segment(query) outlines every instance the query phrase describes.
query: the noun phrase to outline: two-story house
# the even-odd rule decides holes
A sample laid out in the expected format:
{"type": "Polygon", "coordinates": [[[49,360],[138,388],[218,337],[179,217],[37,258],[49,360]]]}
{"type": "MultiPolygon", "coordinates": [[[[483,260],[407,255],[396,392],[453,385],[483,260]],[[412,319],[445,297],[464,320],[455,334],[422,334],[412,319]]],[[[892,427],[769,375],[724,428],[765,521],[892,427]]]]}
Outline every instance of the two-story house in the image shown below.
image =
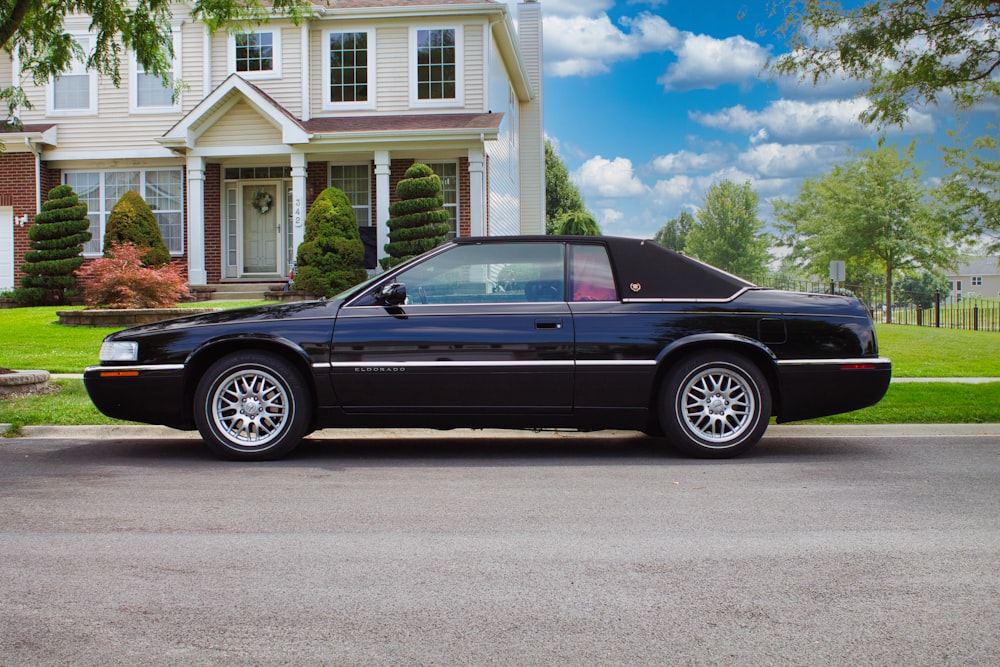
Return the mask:
{"type": "MultiPolygon", "coordinates": [[[[191,286],[280,280],[289,274],[311,201],[328,185],[342,189],[352,202],[369,251],[369,269],[389,238],[386,224],[397,181],[415,160],[429,164],[441,178],[455,236],[544,233],[544,154],[542,125],[541,14],[537,0],[525,0],[513,16],[506,3],[492,0],[335,0],[314,6],[309,18],[297,25],[277,17],[247,33],[210,32],[175,5],[173,75],[184,83],[179,97],[125,58],[119,87],[79,65],[44,86],[23,85],[35,108],[22,110],[23,130],[0,133],[7,149],[0,157],[0,290],[19,284],[29,228],[50,188],[68,183],[88,205],[93,240],[84,247],[86,256],[100,256],[106,217],[123,192],[136,189],[152,207],[173,257],[185,266],[191,286]]],[[[0,53],[0,88],[18,80],[19,66],[0,53]]],[[[73,17],[66,26],[85,48],[89,46],[88,17],[73,17]]]]}

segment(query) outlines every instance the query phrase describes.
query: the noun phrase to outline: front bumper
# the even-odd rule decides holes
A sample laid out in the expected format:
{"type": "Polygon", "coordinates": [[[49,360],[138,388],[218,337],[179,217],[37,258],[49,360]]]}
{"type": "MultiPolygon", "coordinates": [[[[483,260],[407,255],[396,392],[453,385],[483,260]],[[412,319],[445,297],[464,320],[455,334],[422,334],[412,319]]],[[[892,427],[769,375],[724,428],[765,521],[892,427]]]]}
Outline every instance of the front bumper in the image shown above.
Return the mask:
{"type": "Polygon", "coordinates": [[[98,366],[86,368],[84,372],[84,384],[93,403],[106,416],[118,419],[164,425],[184,430],[194,429],[189,401],[185,399],[184,365],[161,365],[157,366],[98,366]]]}

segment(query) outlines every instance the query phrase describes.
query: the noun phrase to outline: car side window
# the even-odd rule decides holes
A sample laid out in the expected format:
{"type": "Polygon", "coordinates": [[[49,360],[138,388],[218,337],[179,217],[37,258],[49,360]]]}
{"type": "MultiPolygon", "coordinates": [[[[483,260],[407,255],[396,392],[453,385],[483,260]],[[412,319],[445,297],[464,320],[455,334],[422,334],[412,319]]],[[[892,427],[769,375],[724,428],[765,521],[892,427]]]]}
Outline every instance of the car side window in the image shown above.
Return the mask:
{"type": "Polygon", "coordinates": [[[406,284],[408,304],[510,303],[564,300],[564,252],[562,243],[511,243],[499,244],[486,243],[478,245],[460,245],[398,274],[394,280],[406,284]]]}
{"type": "Polygon", "coordinates": [[[612,270],[606,249],[600,245],[571,245],[570,249],[571,275],[570,288],[572,301],[617,301],[618,297],[612,270]]]}

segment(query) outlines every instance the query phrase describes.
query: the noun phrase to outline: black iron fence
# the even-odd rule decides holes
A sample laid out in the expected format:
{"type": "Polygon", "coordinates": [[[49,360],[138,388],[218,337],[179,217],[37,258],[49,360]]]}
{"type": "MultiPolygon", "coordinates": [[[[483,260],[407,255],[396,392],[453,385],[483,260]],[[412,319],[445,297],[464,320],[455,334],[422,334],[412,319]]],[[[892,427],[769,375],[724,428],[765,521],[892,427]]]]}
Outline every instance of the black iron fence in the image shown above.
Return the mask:
{"type": "MultiPolygon", "coordinates": [[[[893,290],[888,321],[897,324],[983,331],[1000,332],[1000,299],[991,299],[976,297],[955,298],[946,293],[921,294],[898,290],[893,290]]],[[[790,279],[780,276],[766,276],[753,279],[754,284],[784,290],[817,293],[836,293],[856,296],[866,305],[876,322],[886,322],[885,288],[880,286],[837,285],[827,282],[807,281],[790,279]]]]}

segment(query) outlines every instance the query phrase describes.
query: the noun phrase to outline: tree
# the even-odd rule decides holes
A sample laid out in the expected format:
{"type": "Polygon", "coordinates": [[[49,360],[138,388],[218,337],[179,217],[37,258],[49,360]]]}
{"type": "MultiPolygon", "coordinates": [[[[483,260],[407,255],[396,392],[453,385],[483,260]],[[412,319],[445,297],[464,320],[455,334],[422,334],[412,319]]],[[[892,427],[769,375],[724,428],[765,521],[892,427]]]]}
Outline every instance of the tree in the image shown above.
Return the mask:
{"type": "Polygon", "coordinates": [[[389,206],[390,217],[387,223],[389,230],[389,242],[384,248],[389,256],[379,260],[384,270],[397,265],[444,242],[451,228],[449,224],[449,214],[443,207],[444,201],[440,179],[428,165],[417,163],[408,168],[396,189],[398,200],[389,206]]]}
{"type": "MultiPolygon", "coordinates": [[[[960,112],[994,107],[1000,88],[1000,5],[994,0],[872,0],[854,9],[844,9],[839,3],[810,0],[775,0],[785,13],[784,29],[793,51],[777,60],[772,69],[782,75],[798,75],[816,82],[832,77],[846,75],[862,84],[858,95],[870,103],[860,116],[861,121],[880,129],[890,125],[905,126],[911,109],[947,102],[960,112]]],[[[1000,163],[997,159],[996,123],[989,136],[960,138],[954,147],[945,150],[945,165],[953,170],[946,193],[957,222],[964,223],[963,232],[970,236],[1000,231],[1000,163]]],[[[993,242],[991,250],[1000,249],[1000,242],[993,242]]]]}
{"type": "MultiPolygon", "coordinates": [[[[120,67],[122,54],[132,50],[145,72],[160,77],[165,85],[170,85],[171,62],[173,58],[171,24],[174,4],[171,0],[0,0],[0,48],[14,55],[21,64],[21,71],[13,84],[0,90],[0,99],[8,104],[8,120],[13,120],[18,107],[31,105],[17,81],[29,76],[37,85],[43,85],[51,78],[64,72],[76,61],[83,61],[87,67],[109,78],[117,87],[120,83],[120,67]],[[91,16],[90,29],[94,37],[92,47],[87,53],[63,26],[69,14],[84,14],[91,16]]],[[[203,21],[212,32],[225,26],[230,29],[264,22],[274,15],[288,16],[298,24],[311,4],[306,0],[196,0],[190,5],[193,19],[203,21]]]]}
{"type": "Polygon", "coordinates": [[[685,248],[686,238],[696,223],[694,217],[686,211],[682,211],[677,218],[672,219],[654,235],[653,240],[663,246],[679,252],[683,252],[685,248]]]}
{"type": "Polygon", "coordinates": [[[557,233],[561,235],[599,236],[602,232],[599,225],[591,214],[585,211],[571,211],[563,214],[556,220],[557,233]]]}
{"type": "Polygon", "coordinates": [[[569,179],[569,172],[559,156],[555,151],[550,141],[546,140],[545,145],[545,176],[546,216],[546,234],[555,234],[558,230],[557,220],[567,212],[585,212],[584,200],[579,190],[569,179]]]}
{"type": "Polygon", "coordinates": [[[50,190],[49,195],[28,234],[31,250],[24,254],[22,288],[15,291],[15,299],[23,305],[54,305],[64,302],[65,291],[75,285],[74,272],[83,264],[82,247],[91,237],[86,204],[79,202],[79,198],[69,185],[61,185],[50,190]]]}
{"type": "Polygon", "coordinates": [[[775,70],[782,74],[797,74],[818,81],[842,74],[865,84],[866,88],[861,94],[872,103],[860,116],[865,123],[878,125],[905,125],[909,108],[936,104],[943,96],[965,111],[977,103],[996,97],[1000,87],[1000,7],[995,0],[873,0],[855,9],[844,9],[839,3],[810,0],[784,0],[785,30],[789,32],[792,51],[777,60],[775,70]]]}
{"type": "Polygon", "coordinates": [[[947,295],[949,291],[949,284],[945,276],[925,271],[916,275],[908,274],[902,278],[899,284],[899,288],[912,303],[922,309],[928,309],[934,305],[936,293],[947,295]]]}
{"type": "Polygon", "coordinates": [[[298,247],[294,287],[308,292],[319,297],[331,297],[359,283],[366,278],[367,274],[363,267],[364,250],[357,224],[354,210],[344,192],[331,186],[322,191],[312,205],[306,217],[303,242],[298,247]]]}
{"type": "Polygon", "coordinates": [[[886,322],[891,322],[892,289],[895,273],[909,269],[929,270],[954,264],[955,252],[946,242],[947,234],[937,220],[939,213],[933,199],[920,183],[921,173],[913,163],[913,144],[902,157],[893,146],[862,153],[857,159],[834,167],[824,175],[805,181],[796,200],[775,202],[776,218],[796,261],[816,274],[825,275],[831,260],[846,260],[849,280],[853,271],[877,268],[884,278],[886,322]]]}
{"type": "Polygon", "coordinates": [[[764,273],[768,262],[768,239],[763,233],[763,224],[758,217],[758,197],[749,182],[738,185],[727,179],[713,185],[706,194],[704,205],[697,213],[697,222],[686,236],[685,249],[686,253],[700,260],[736,275],[747,277],[764,273]]]}
{"type": "Polygon", "coordinates": [[[104,238],[105,257],[110,257],[110,252],[113,244],[133,244],[141,250],[142,254],[141,258],[144,265],[155,269],[170,262],[170,253],[164,241],[154,212],[138,193],[130,190],[123,195],[109,213],[104,238]]]}

